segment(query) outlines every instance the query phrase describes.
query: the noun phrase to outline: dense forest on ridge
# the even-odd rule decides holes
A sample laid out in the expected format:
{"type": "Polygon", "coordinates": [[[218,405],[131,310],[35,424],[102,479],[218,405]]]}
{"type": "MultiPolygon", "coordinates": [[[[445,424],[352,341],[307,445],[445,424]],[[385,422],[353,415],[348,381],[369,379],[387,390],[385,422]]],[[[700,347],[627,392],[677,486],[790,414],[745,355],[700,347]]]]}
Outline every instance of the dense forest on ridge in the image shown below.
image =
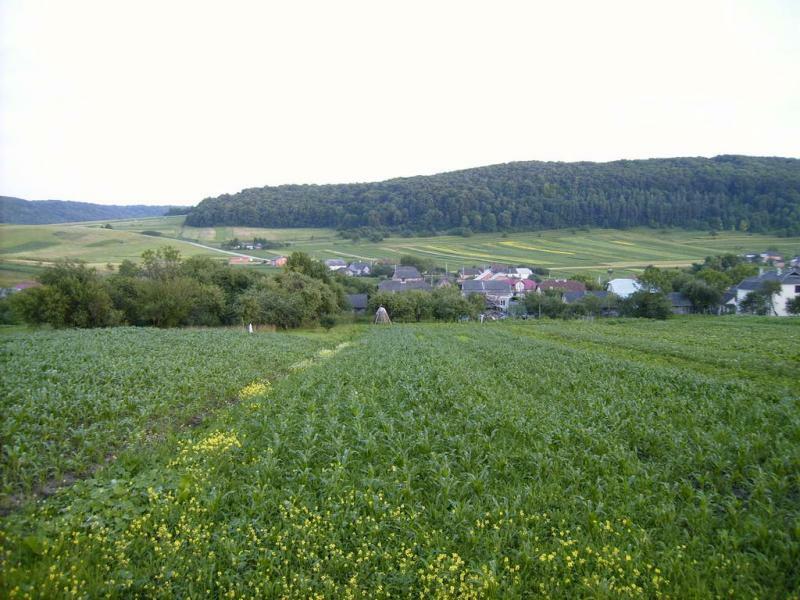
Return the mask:
{"type": "Polygon", "coordinates": [[[152,217],[163,216],[174,207],[166,206],[131,205],[126,206],[114,205],[102,205],[84,202],[53,200],[32,201],[13,197],[0,196],[0,223],[21,224],[48,224],[86,221],[152,217]]]}
{"type": "Polygon", "coordinates": [[[341,229],[367,228],[406,233],[445,231],[466,233],[474,231],[525,230],[587,226],[617,228],[642,226],[724,230],[776,231],[786,235],[800,235],[800,159],[719,156],[712,158],[680,158],[618,161],[606,163],[515,162],[426,176],[393,179],[374,183],[266,186],[206,199],[188,213],[187,224],[195,226],[239,225],[267,227],[333,227],[341,229]]]}

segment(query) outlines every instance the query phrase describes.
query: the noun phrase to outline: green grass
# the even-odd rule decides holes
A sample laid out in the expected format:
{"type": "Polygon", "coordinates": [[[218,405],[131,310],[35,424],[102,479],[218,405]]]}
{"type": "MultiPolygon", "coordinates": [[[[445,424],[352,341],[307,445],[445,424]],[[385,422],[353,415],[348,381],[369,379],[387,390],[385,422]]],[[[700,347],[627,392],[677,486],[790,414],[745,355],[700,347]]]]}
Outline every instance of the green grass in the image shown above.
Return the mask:
{"type": "MultiPolygon", "coordinates": [[[[263,372],[273,385],[238,394],[246,400],[219,410],[201,426],[164,440],[142,440],[89,478],[38,505],[30,504],[4,521],[0,534],[0,595],[116,597],[494,597],[794,597],[800,589],[800,398],[796,385],[800,320],[736,318],[680,318],[661,323],[633,320],[393,326],[347,329],[351,342],[316,351],[291,364],[275,355],[263,372]]],[[[73,345],[75,354],[92,356],[95,332],[49,332],[39,337],[37,347],[56,348],[71,336],[86,335],[86,343],[73,345]]],[[[129,369],[156,368],[151,378],[175,377],[144,351],[129,369]]],[[[198,347],[190,332],[168,332],[174,353],[198,347]]],[[[237,379],[211,369],[202,386],[237,379]]],[[[47,380],[47,372],[33,369],[32,381],[47,380]]],[[[250,371],[239,378],[240,390],[253,380],[250,371]]]]}
{"type": "Polygon", "coordinates": [[[144,250],[157,248],[169,244],[176,246],[184,256],[205,255],[221,257],[218,253],[200,248],[181,241],[141,235],[135,233],[91,227],[68,225],[0,225],[0,275],[3,281],[12,285],[26,279],[31,279],[30,274],[59,259],[66,258],[82,260],[102,270],[109,264],[120,264],[124,259],[138,260],[144,250]]]}

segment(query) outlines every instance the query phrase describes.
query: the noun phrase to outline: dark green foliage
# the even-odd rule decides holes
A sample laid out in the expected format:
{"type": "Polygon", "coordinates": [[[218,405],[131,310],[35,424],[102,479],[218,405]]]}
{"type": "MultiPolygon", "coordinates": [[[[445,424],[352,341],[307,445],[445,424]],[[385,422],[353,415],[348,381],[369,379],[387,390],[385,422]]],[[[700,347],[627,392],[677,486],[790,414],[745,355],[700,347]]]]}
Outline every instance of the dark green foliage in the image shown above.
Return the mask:
{"type": "Polygon", "coordinates": [[[44,271],[40,279],[44,285],[14,295],[9,302],[14,315],[32,324],[48,323],[56,327],[94,327],[124,324],[163,327],[232,325],[242,321],[272,324],[284,328],[316,323],[322,315],[336,313],[345,305],[344,288],[332,279],[324,265],[301,253],[292,254],[286,271],[270,279],[250,271],[235,269],[206,257],[196,257],[184,260],[175,248],[168,246],[145,251],[140,265],[125,260],[116,274],[103,278],[81,263],[64,263],[44,271]]]}
{"type": "Polygon", "coordinates": [[[747,294],[739,305],[739,309],[743,312],[755,315],[767,315],[770,311],[770,306],[767,298],[761,291],[752,291],[747,294]]]}
{"type": "Polygon", "coordinates": [[[530,230],[586,226],[620,228],[639,226],[760,231],[778,231],[786,235],[800,235],[800,163],[797,159],[720,156],[713,158],[683,158],[597,163],[561,163],[523,162],[503,164],[429,176],[396,179],[374,183],[326,185],[293,185],[247,189],[235,194],[206,199],[188,213],[187,224],[196,226],[239,225],[279,227],[336,227],[363,238],[360,227],[405,233],[446,231],[458,228],[463,231],[530,230]]]}
{"type": "Polygon", "coordinates": [[[651,266],[647,267],[639,279],[643,284],[651,289],[665,293],[673,291],[682,293],[690,299],[695,312],[714,312],[726,290],[746,278],[757,274],[758,267],[733,254],[706,257],[703,263],[697,263],[686,269],[661,269],[651,266]]]}
{"type": "Polygon", "coordinates": [[[390,264],[382,263],[377,263],[372,266],[371,271],[371,275],[377,277],[391,277],[394,272],[394,265],[390,264]]]}
{"type": "Polygon", "coordinates": [[[672,307],[670,302],[666,295],[660,292],[653,292],[646,290],[642,290],[635,293],[620,302],[620,313],[624,316],[655,319],[668,319],[672,314],[672,307]]]}
{"type": "Polygon", "coordinates": [[[416,267],[420,273],[425,273],[433,271],[435,264],[433,260],[413,255],[400,255],[400,265],[416,267]]]}
{"type": "Polygon", "coordinates": [[[796,296],[787,300],[786,305],[786,309],[789,314],[800,315],[800,296],[796,296]]]}
{"type": "Polygon", "coordinates": [[[165,214],[165,216],[179,216],[188,214],[192,208],[189,206],[180,206],[178,207],[170,207],[165,214]]]}
{"type": "Polygon", "coordinates": [[[306,252],[293,252],[287,259],[285,267],[287,271],[291,271],[303,274],[309,277],[328,283],[331,281],[331,273],[324,263],[312,258],[306,252]]]}
{"type": "Polygon", "coordinates": [[[584,284],[587,290],[591,291],[594,290],[603,290],[603,285],[598,281],[597,277],[593,277],[592,275],[581,273],[577,273],[570,276],[570,280],[578,281],[584,284]]]}
{"type": "Polygon", "coordinates": [[[320,317],[319,322],[322,327],[328,332],[336,323],[336,319],[334,315],[330,314],[325,314],[320,317]]]}
{"type": "Polygon", "coordinates": [[[533,316],[555,318],[561,317],[567,309],[567,305],[562,300],[561,293],[556,290],[548,290],[543,293],[535,293],[526,295],[524,302],[528,313],[533,316]]]}
{"type": "Polygon", "coordinates": [[[272,278],[264,279],[241,295],[237,301],[237,312],[244,322],[262,323],[271,324],[283,329],[298,327],[305,324],[316,324],[323,315],[328,315],[339,311],[338,298],[333,289],[321,281],[297,271],[287,271],[272,278]]]}
{"type": "Polygon", "coordinates": [[[11,298],[12,311],[25,321],[34,324],[48,323],[56,327],[102,327],[118,324],[121,314],[114,308],[112,300],[104,283],[99,277],[94,268],[88,268],[85,264],[73,261],[63,261],[45,269],[39,279],[43,286],[31,288],[15,294],[11,298]]]}
{"type": "MultiPolygon", "coordinates": [[[[103,205],[81,202],[53,200],[35,201],[29,201],[18,198],[0,196],[0,222],[18,224],[43,224],[86,221],[95,221],[164,216],[172,207],[137,205],[125,206],[103,205]]],[[[182,207],[182,211],[188,211],[188,207],[182,207]]]]}
{"type": "Polygon", "coordinates": [[[689,280],[682,288],[681,292],[686,295],[692,303],[693,308],[702,312],[710,311],[719,305],[722,298],[722,294],[720,290],[700,279],[689,280]]]}
{"type": "Polygon", "coordinates": [[[443,321],[456,321],[463,317],[476,318],[479,312],[485,309],[484,299],[479,295],[477,300],[472,296],[465,299],[457,288],[440,288],[430,292],[415,290],[398,293],[379,292],[370,298],[368,306],[368,312],[374,315],[379,306],[383,306],[388,312],[391,319],[398,322],[418,322],[433,319],[443,321]]]}
{"type": "Polygon", "coordinates": [[[0,325],[8,325],[17,324],[20,322],[20,318],[13,309],[12,303],[10,298],[0,298],[0,325]]]}

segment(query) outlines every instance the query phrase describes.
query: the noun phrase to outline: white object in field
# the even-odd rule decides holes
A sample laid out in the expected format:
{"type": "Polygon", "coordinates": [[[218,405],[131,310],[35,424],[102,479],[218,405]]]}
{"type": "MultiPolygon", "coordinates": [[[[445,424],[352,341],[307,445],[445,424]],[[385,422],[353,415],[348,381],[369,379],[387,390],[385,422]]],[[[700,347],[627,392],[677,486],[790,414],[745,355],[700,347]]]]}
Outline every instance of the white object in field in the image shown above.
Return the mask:
{"type": "Polygon", "coordinates": [[[390,324],[391,322],[388,313],[384,307],[380,306],[376,312],[375,323],[378,324],[390,324]]]}
{"type": "Polygon", "coordinates": [[[253,332],[253,327],[252,323],[249,323],[248,327],[248,331],[251,335],[253,332]]]}

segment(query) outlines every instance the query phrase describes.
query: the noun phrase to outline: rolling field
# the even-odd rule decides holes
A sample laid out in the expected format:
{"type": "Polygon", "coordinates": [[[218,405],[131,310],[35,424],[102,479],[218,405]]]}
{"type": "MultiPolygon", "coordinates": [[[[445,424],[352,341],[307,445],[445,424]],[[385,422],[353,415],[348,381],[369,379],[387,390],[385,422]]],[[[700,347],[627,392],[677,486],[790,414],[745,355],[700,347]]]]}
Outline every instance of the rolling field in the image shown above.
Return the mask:
{"type": "MultiPolygon", "coordinates": [[[[4,278],[13,282],[15,269],[33,270],[61,258],[80,259],[103,270],[108,263],[119,264],[125,259],[138,260],[144,250],[170,244],[178,247],[184,256],[205,255],[219,256],[215,252],[203,249],[181,241],[142,235],[130,232],[69,225],[0,225],[0,273],[4,278]]],[[[31,279],[29,275],[21,273],[21,279],[31,279]]]]}
{"type": "MultiPolygon", "coordinates": [[[[39,503],[30,503],[3,519],[0,535],[0,595],[8,597],[417,597],[453,598],[560,597],[794,597],[800,592],[800,401],[796,375],[800,360],[800,321],[765,318],[684,318],[661,322],[627,320],[361,327],[337,335],[260,334],[235,342],[234,332],[122,331],[170,347],[176,356],[151,355],[147,345],[127,345],[125,373],[150,369],[151,390],[165,389],[168,406],[188,422],[201,407],[191,401],[201,391],[237,396],[196,425],[164,438],[123,434],[117,456],[89,477],[39,503]],[[184,377],[174,370],[197,345],[196,334],[209,346],[231,347],[230,366],[253,360],[252,367],[230,373],[218,368],[184,377]]],[[[34,344],[13,335],[3,345],[38,350],[18,352],[6,393],[14,394],[13,406],[36,405],[25,434],[40,461],[61,460],[34,442],[54,412],[66,415],[71,405],[103,407],[104,400],[82,400],[94,389],[98,398],[127,397],[147,414],[158,391],[138,397],[125,377],[65,377],[57,394],[45,394],[52,376],[36,354],[57,355],[68,345],[73,356],[55,361],[57,372],[89,361],[111,332],[40,332],[34,344]]],[[[71,431],[55,427],[52,444],[72,446],[71,431]]],[[[103,427],[114,420],[101,410],[96,418],[103,427]]],[[[97,456],[77,454],[76,460],[91,462],[97,456]]],[[[82,417],[91,426],[93,409],[82,417]]]]}
{"type": "Polygon", "coordinates": [[[266,229],[233,227],[197,228],[183,226],[183,217],[163,217],[112,222],[113,230],[102,229],[104,222],[41,226],[0,226],[0,278],[13,283],[30,277],[17,270],[22,267],[32,269],[62,257],[78,258],[100,268],[129,259],[137,259],[145,249],[171,244],[178,247],[185,256],[201,254],[227,259],[229,255],[213,251],[223,242],[235,237],[244,240],[260,237],[288,243],[287,247],[276,250],[242,251],[250,255],[267,258],[297,250],[307,252],[318,259],[339,258],[347,260],[398,260],[403,253],[426,258],[453,271],[464,266],[483,265],[494,262],[545,267],[557,275],[567,276],[576,272],[607,276],[610,268],[614,277],[637,274],[650,264],[663,267],[685,266],[711,255],[730,253],[760,252],[772,247],[789,256],[800,254],[800,238],[784,238],[735,232],[722,232],[712,238],[707,232],[637,229],[623,231],[598,229],[589,231],[558,230],[513,234],[477,234],[468,238],[448,236],[401,238],[388,238],[376,243],[341,239],[332,229],[266,229]],[[145,230],[162,232],[162,237],[149,237],[138,233],[145,230]],[[194,246],[188,241],[208,245],[208,249],[194,246]]]}

